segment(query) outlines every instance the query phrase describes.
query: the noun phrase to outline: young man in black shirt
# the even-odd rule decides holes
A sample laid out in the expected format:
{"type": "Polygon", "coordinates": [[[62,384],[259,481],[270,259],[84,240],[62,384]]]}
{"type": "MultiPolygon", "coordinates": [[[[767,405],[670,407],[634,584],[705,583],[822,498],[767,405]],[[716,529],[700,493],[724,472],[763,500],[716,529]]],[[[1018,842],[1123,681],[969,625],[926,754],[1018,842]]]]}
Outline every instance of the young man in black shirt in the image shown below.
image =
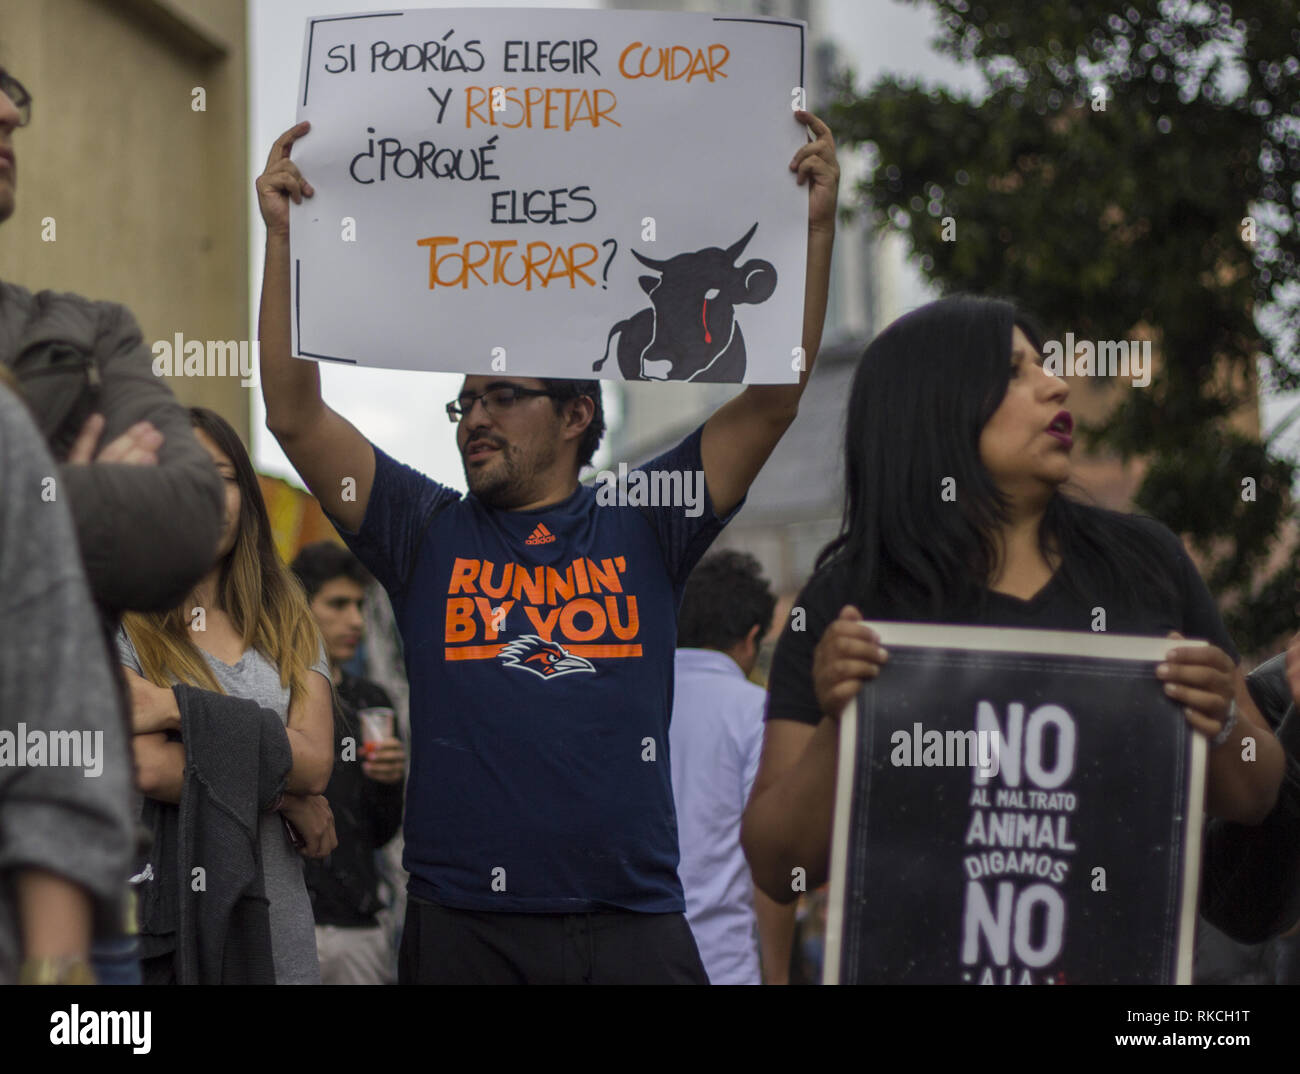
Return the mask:
{"type": "Polygon", "coordinates": [[[389,939],[375,916],[381,906],[375,853],[395,835],[401,825],[406,752],[396,734],[392,701],[380,685],[345,672],[341,666],[354,656],[363,634],[362,611],[368,574],[354,556],[343,547],[327,541],[305,546],[292,564],[322,632],[336,690],[336,764],[325,794],[334,816],[339,847],[326,859],[306,861],[306,881],[313,901],[322,984],[394,984],[394,960],[389,939]],[[383,735],[367,734],[366,724],[375,720],[388,726],[383,735]]]}

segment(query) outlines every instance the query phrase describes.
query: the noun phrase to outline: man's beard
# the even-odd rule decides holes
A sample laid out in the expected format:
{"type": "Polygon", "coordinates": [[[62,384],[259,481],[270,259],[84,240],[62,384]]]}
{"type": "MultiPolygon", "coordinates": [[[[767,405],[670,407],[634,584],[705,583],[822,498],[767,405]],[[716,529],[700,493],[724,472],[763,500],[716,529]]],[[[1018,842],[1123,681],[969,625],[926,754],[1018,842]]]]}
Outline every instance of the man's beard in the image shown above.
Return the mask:
{"type": "Polygon", "coordinates": [[[553,452],[526,460],[509,445],[493,442],[498,449],[488,466],[471,469],[466,462],[465,471],[468,489],[483,504],[500,509],[511,509],[527,503],[535,498],[536,475],[553,461],[553,452]]]}
{"type": "Polygon", "coordinates": [[[465,470],[467,483],[471,493],[483,504],[501,509],[509,509],[529,501],[529,486],[537,468],[523,466],[520,457],[510,445],[491,441],[498,449],[494,456],[489,457],[488,465],[472,468],[466,461],[465,470]]]}
{"type": "Polygon", "coordinates": [[[518,475],[514,460],[506,447],[501,446],[490,463],[491,473],[488,466],[472,468],[466,461],[465,472],[469,491],[482,502],[490,506],[507,507],[517,494],[518,475]]]}

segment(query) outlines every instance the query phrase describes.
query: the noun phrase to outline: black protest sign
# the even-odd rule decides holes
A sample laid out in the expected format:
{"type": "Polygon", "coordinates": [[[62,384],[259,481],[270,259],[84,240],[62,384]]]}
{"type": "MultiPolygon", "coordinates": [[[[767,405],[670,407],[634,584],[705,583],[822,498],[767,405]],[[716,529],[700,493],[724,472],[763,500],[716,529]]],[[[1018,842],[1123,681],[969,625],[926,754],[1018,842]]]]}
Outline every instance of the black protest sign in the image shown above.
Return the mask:
{"type": "Polygon", "coordinates": [[[1153,984],[1190,980],[1206,748],[1153,672],[1171,645],[1168,639],[872,622],[891,654],[890,662],[842,717],[825,979],[842,983],[1153,984]]]}

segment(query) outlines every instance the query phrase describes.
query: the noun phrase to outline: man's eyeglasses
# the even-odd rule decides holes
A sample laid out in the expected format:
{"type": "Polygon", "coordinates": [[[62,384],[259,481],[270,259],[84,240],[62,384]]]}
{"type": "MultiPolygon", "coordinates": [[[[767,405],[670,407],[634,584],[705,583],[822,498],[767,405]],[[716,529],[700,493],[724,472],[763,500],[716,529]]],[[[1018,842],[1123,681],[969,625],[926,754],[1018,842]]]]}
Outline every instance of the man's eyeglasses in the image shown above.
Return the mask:
{"type": "Polygon", "coordinates": [[[18,126],[25,126],[30,122],[32,97],[21,83],[4,69],[0,67],[0,92],[7,96],[20,113],[20,120],[18,126]]]}
{"type": "Polygon", "coordinates": [[[467,392],[460,395],[457,400],[446,404],[446,411],[451,422],[457,424],[470,412],[477,401],[482,400],[486,412],[489,417],[508,411],[521,399],[532,397],[545,397],[558,398],[557,393],[546,390],[538,390],[512,386],[497,386],[478,394],[467,392]]]}

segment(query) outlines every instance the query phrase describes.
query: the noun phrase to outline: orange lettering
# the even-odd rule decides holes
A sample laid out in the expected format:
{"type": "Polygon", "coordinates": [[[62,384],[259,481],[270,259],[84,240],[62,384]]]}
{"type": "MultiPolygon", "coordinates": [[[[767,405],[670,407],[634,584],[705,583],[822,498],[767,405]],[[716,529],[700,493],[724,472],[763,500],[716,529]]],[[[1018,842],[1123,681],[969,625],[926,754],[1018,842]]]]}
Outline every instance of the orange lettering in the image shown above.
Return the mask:
{"type": "Polygon", "coordinates": [[[490,112],[488,118],[484,118],[478,109],[488,101],[488,91],[482,87],[468,86],[466,90],[466,118],[465,125],[467,129],[472,126],[472,118],[477,117],[481,123],[491,123],[495,126],[495,121],[490,112]],[[476,92],[479,96],[479,100],[475,104],[473,96],[476,92]]]}
{"type": "Polygon", "coordinates": [[[553,630],[560,614],[560,609],[556,608],[549,612],[545,619],[541,618],[537,608],[531,605],[524,605],[524,611],[540,636],[546,641],[550,641],[553,630]]]}
{"type": "Polygon", "coordinates": [[[572,566],[566,568],[563,577],[552,567],[545,568],[546,578],[547,604],[554,605],[570,600],[576,594],[572,577],[572,566]]]}
{"type": "Polygon", "coordinates": [[[430,254],[429,279],[428,288],[433,291],[439,282],[444,286],[453,286],[460,281],[463,274],[464,259],[462,254],[462,270],[451,282],[440,280],[437,273],[437,268],[440,261],[444,261],[456,255],[445,255],[439,259],[436,248],[441,245],[454,244],[459,242],[458,237],[444,236],[438,236],[417,240],[417,246],[429,246],[430,254]]]}
{"type": "Polygon", "coordinates": [[[530,87],[525,88],[525,101],[526,125],[530,130],[533,125],[533,111],[535,107],[542,105],[545,100],[546,94],[542,87],[530,87]]]}
{"type": "Polygon", "coordinates": [[[476,559],[467,559],[458,557],[454,562],[448,593],[453,594],[460,592],[475,593],[477,591],[473,583],[481,568],[481,562],[476,559]]]}
{"type": "Polygon", "coordinates": [[[568,90],[560,90],[551,88],[546,91],[544,114],[543,129],[555,129],[565,125],[552,122],[552,113],[559,109],[560,105],[553,102],[552,98],[559,93],[565,94],[565,104],[567,105],[568,90]]]}
{"type": "Polygon", "coordinates": [[[692,54],[690,49],[683,46],[673,46],[671,50],[671,57],[670,68],[665,74],[666,79],[671,80],[677,80],[682,78],[687,72],[688,68],[682,68],[677,65],[677,53],[685,53],[688,64],[692,54]]]}
{"type": "Polygon", "coordinates": [[[446,643],[469,641],[475,637],[476,630],[473,617],[474,609],[474,598],[464,597],[456,597],[447,599],[446,610],[445,639],[446,643]]]}
{"type": "Polygon", "coordinates": [[[518,245],[517,240],[493,240],[491,244],[494,250],[495,258],[493,272],[493,283],[503,282],[510,286],[515,286],[523,282],[527,275],[525,270],[525,275],[513,280],[509,279],[504,272],[505,263],[511,255],[509,248],[518,245]],[[504,249],[504,257],[501,256],[504,249]]]}
{"type": "Polygon", "coordinates": [[[584,122],[596,126],[598,121],[592,109],[592,102],[588,91],[580,90],[577,105],[569,118],[572,124],[584,122]]]}
{"type": "MultiPolygon", "coordinates": [[[[642,77],[641,73],[634,73],[629,71],[626,66],[626,62],[628,55],[641,46],[642,42],[636,41],[626,47],[620,55],[618,63],[620,73],[626,78],[631,79],[642,77]]],[[[642,68],[644,65],[644,56],[642,62],[642,68]]]]}
{"type": "Polygon", "coordinates": [[[552,282],[567,280],[572,291],[580,279],[591,288],[598,283],[585,269],[598,263],[601,251],[591,243],[581,242],[568,247],[556,246],[541,240],[528,243],[520,259],[522,271],[516,278],[510,277],[506,270],[517,240],[468,241],[462,249],[458,236],[435,236],[416,240],[418,246],[429,247],[429,289],[453,287],[468,289],[472,279],[482,286],[502,284],[512,287],[522,285],[530,292],[534,284],[545,289],[552,282]],[[492,261],[490,278],[478,271],[492,261]],[[440,252],[439,247],[449,246],[453,249],[440,252]]]}
{"type": "Polygon", "coordinates": [[[712,75],[716,75],[725,79],[728,76],[720,70],[725,64],[729,58],[729,48],[721,43],[709,45],[709,64],[712,69],[711,81],[713,80],[712,75]],[[720,50],[723,54],[721,60],[714,60],[714,54],[715,50],[720,50]]]}
{"type": "Polygon", "coordinates": [[[582,125],[598,128],[602,120],[614,126],[622,126],[612,115],[618,103],[613,90],[530,86],[522,87],[522,97],[518,87],[466,87],[466,128],[472,128],[475,122],[495,127],[571,131],[575,126],[582,125]],[[503,112],[483,111],[492,89],[502,90],[501,95],[508,106],[503,112]]]}
{"type": "Polygon", "coordinates": [[[539,283],[544,288],[549,280],[538,269],[550,258],[551,250],[549,243],[541,241],[527,243],[525,257],[526,275],[527,279],[526,290],[530,291],[532,286],[532,277],[535,275],[539,283]],[[535,251],[545,250],[545,255],[538,253],[535,258],[535,251]]]}
{"type": "Polygon", "coordinates": [[[621,624],[618,619],[618,602],[616,597],[610,596],[605,597],[605,604],[609,625],[615,636],[621,640],[626,641],[636,637],[639,631],[639,618],[636,599],[636,595],[628,595],[627,599],[628,609],[628,620],[626,625],[621,624]]]}
{"type": "Polygon", "coordinates": [[[543,567],[536,568],[534,573],[530,573],[528,569],[519,564],[515,564],[512,595],[517,601],[526,590],[528,602],[532,604],[540,604],[543,600],[543,567]]]}
{"type": "Polygon", "coordinates": [[[576,286],[576,279],[579,275],[590,286],[595,286],[596,282],[592,277],[582,270],[588,266],[595,264],[599,257],[599,252],[596,246],[589,243],[577,243],[570,248],[570,257],[573,258],[572,265],[572,274],[570,280],[571,290],[576,286]],[[581,262],[577,261],[576,256],[578,250],[589,250],[591,257],[581,262]]]}
{"type": "Polygon", "coordinates": [[[487,243],[475,240],[468,243],[465,248],[465,257],[466,271],[462,279],[462,287],[468,289],[468,276],[471,272],[480,283],[486,286],[489,282],[477,270],[478,266],[482,265],[490,259],[491,251],[487,243]],[[483,252],[479,259],[470,261],[470,252],[475,247],[480,247],[483,252]]]}
{"type": "Polygon", "coordinates": [[[704,75],[709,81],[713,81],[713,76],[703,50],[696,50],[695,55],[686,78],[688,84],[697,74],[704,75]]]}
{"type": "Polygon", "coordinates": [[[661,78],[666,81],[685,80],[688,84],[696,77],[705,77],[712,83],[716,77],[728,77],[721,69],[726,63],[730,55],[728,47],[719,43],[711,44],[706,51],[702,48],[693,50],[685,46],[644,46],[638,41],[627,46],[620,55],[618,63],[619,72],[625,78],[661,78]],[[635,54],[640,49],[639,61],[635,54]]]}
{"type": "Polygon", "coordinates": [[[575,286],[572,274],[572,269],[565,255],[565,248],[557,247],[551,261],[549,269],[542,285],[547,287],[553,279],[569,279],[571,289],[575,286]]]}
{"type": "Polygon", "coordinates": [[[565,639],[580,642],[591,641],[601,636],[607,628],[605,612],[598,603],[590,598],[583,597],[565,604],[561,610],[560,621],[561,630],[565,639]],[[583,630],[576,627],[575,616],[584,613],[591,617],[592,623],[587,629],[583,630]]]}
{"type": "Polygon", "coordinates": [[[585,560],[590,573],[592,591],[599,593],[603,589],[608,592],[619,593],[623,592],[617,570],[612,560],[607,558],[601,560],[599,565],[589,559],[585,560]]]}
{"type": "Polygon", "coordinates": [[[514,92],[515,87],[510,87],[504,94],[505,100],[516,107],[520,109],[520,118],[513,123],[506,123],[503,121],[502,126],[513,129],[525,124],[527,116],[524,104],[514,92]]]}
{"type": "Polygon", "coordinates": [[[504,596],[509,590],[512,571],[514,564],[510,563],[503,564],[501,582],[497,585],[491,584],[491,576],[494,566],[491,561],[483,561],[482,572],[479,581],[482,592],[490,597],[498,599],[504,596]]]}

